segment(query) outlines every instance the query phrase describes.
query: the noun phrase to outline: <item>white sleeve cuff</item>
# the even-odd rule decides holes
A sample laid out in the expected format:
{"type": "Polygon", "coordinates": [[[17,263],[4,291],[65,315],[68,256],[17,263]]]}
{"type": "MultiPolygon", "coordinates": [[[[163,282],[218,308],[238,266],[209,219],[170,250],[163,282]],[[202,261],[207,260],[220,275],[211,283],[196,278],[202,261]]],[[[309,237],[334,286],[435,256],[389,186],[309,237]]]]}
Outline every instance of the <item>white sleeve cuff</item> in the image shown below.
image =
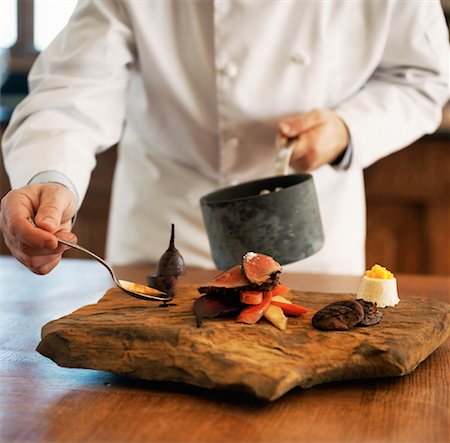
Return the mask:
{"type": "Polygon", "coordinates": [[[43,171],[38,173],[29,180],[28,184],[43,183],[58,183],[64,186],[74,193],[77,203],[78,208],[79,198],[76,188],[70,179],[64,174],[56,170],[49,170],[43,171]]]}
{"type": "Polygon", "coordinates": [[[334,161],[330,164],[334,169],[339,171],[343,171],[347,170],[350,166],[352,158],[353,150],[352,142],[350,141],[347,147],[343,153],[334,161]]]}

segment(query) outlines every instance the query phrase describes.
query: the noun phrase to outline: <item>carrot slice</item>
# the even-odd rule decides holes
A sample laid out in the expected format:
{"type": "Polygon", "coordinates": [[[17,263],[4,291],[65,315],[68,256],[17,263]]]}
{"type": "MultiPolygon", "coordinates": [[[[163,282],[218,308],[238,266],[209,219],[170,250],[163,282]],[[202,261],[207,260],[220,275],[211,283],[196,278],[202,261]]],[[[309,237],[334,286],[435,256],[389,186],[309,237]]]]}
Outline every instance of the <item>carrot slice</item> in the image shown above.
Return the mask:
{"type": "Polygon", "coordinates": [[[256,305],[260,304],[263,300],[263,292],[261,291],[241,291],[240,294],[240,302],[245,304],[252,305],[256,305]]]}
{"type": "Polygon", "coordinates": [[[239,314],[236,320],[237,322],[241,322],[249,324],[253,324],[257,323],[264,314],[271,302],[271,296],[269,292],[265,292],[263,300],[260,304],[247,307],[242,310],[239,314]]]}
{"type": "Polygon", "coordinates": [[[272,296],[276,296],[284,294],[290,290],[290,289],[288,286],[280,284],[276,284],[278,285],[274,286],[272,290],[271,289],[272,296]]]}

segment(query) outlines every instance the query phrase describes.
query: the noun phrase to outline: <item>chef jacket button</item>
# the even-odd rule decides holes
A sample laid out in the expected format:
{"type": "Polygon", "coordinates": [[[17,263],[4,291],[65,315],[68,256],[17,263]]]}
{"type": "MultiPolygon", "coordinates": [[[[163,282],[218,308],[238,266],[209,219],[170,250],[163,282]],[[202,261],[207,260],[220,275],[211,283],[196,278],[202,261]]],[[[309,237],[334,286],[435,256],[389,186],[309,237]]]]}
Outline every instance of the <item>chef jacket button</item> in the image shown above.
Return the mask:
{"type": "Polygon", "coordinates": [[[219,73],[224,76],[230,78],[234,78],[237,74],[238,70],[236,65],[232,62],[228,62],[221,67],[219,69],[219,73]]]}
{"type": "Polygon", "coordinates": [[[290,60],[294,63],[305,66],[309,65],[311,61],[311,59],[310,55],[304,52],[297,52],[293,54],[292,54],[290,60]]]}
{"type": "Polygon", "coordinates": [[[238,137],[234,137],[236,136],[229,138],[226,143],[227,148],[229,148],[233,149],[237,148],[239,144],[239,140],[238,137]]]}

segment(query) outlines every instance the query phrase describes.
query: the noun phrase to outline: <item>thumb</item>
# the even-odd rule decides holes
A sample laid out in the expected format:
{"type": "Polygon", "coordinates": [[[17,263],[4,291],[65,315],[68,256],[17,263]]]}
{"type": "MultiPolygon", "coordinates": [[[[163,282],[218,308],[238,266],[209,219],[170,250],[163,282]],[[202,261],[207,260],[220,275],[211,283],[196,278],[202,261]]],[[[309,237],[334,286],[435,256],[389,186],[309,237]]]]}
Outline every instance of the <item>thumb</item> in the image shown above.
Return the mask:
{"type": "Polygon", "coordinates": [[[61,229],[62,222],[69,220],[74,215],[76,207],[75,197],[71,191],[63,185],[57,184],[49,184],[41,188],[39,203],[35,217],[35,222],[37,226],[49,232],[54,233],[61,229]]]}

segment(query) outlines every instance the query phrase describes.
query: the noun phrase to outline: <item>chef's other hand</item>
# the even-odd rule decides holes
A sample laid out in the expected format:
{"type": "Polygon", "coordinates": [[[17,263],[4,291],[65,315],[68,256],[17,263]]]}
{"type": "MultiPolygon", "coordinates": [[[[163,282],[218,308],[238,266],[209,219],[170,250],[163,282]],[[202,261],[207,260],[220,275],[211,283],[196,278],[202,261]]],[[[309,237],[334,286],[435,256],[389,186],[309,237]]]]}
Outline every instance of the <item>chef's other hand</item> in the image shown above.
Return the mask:
{"type": "Polygon", "coordinates": [[[328,109],[316,109],[309,112],[284,119],[278,123],[278,139],[277,143],[280,147],[285,145],[287,138],[299,137],[294,143],[294,150],[291,161],[291,166],[298,171],[310,171],[315,169],[322,165],[331,163],[337,159],[345,150],[349,142],[349,132],[343,120],[338,117],[336,113],[328,109]]]}
{"type": "Polygon", "coordinates": [[[69,241],[76,242],[76,236],[70,232],[72,225],[72,219],[76,210],[76,198],[72,191],[62,185],[55,183],[30,184],[18,189],[12,190],[2,198],[0,209],[0,229],[3,234],[6,245],[18,260],[36,274],[48,274],[61,260],[62,253],[68,248],[66,246],[59,244],[54,234],[58,233],[60,237],[69,241]],[[28,219],[34,219],[35,227],[28,219]]]}

